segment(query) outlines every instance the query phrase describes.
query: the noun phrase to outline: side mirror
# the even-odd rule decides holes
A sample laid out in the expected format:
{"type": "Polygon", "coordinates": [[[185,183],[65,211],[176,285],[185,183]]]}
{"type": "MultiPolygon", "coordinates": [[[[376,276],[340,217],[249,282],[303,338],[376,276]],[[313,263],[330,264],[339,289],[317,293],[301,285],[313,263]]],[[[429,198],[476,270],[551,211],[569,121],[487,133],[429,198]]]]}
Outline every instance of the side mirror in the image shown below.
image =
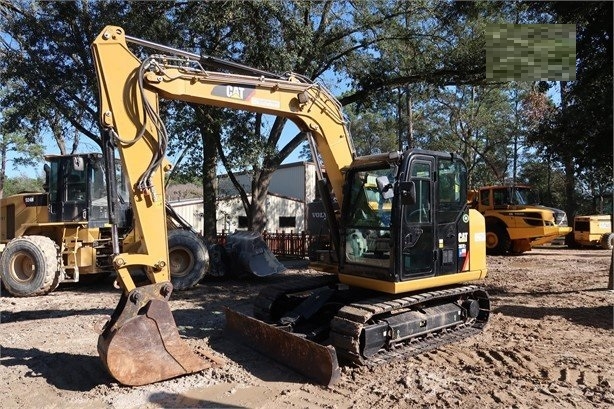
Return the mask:
{"type": "Polygon", "coordinates": [[[84,161],[82,157],[75,156],[74,158],[73,156],[73,170],[78,171],[83,171],[84,169],[84,161]]]}
{"type": "Polygon", "coordinates": [[[381,194],[384,200],[390,199],[394,197],[394,189],[387,176],[380,176],[376,178],[376,182],[379,193],[381,194]]]}
{"type": "Polygon", "coordinates": [[[399,189],[401,200],[401,204],[406,205],[412,205],[416,203],[416,192],[415,183],[412,181],[403,181],[399,183],[399,189]]]}

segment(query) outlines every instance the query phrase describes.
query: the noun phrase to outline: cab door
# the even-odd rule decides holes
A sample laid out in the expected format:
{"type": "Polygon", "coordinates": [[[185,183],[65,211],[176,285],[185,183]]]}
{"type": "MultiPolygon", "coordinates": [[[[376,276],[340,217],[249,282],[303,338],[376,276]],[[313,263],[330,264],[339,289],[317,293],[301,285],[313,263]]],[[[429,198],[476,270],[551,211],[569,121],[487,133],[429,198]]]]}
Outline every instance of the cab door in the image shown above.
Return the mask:
{"type": "Polygon", "coordinates": [[[432,276],[436,274],[436,240],[434,226],[434,189],[435,161],[433,157],[418,155],[410,158],[407,175],[408,180],[413,182],[415,189],[415,201],[411,204],[405,204],[401,206],[401,215],[402,223],[400,235],[401,276],[401,280],[432,276]]]}
{"type": "Polygon", "coordinates": [[[436,204],[435,209],[435,218],[437,229],[437,274],[442,275],[456,273],[462,271],[467,267],[466,262],[469,252],[469,218],[467,202],[467,173],[465,164],[460,158],[446,157],[438,157],[435,187],[436,204]]]}

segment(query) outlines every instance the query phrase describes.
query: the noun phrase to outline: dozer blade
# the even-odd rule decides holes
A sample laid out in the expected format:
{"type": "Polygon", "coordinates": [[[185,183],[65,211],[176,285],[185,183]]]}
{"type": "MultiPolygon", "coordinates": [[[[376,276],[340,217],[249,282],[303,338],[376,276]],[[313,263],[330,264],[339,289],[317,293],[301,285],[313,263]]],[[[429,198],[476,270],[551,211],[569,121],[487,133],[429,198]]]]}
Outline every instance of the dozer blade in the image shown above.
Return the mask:
{"type": "Polygon", "coordinates": [[[171,283],[161,283],[138,287],[127,295],[123,295],[117,307],[98,340],[98,351],[104,365],[112,377],[123,385],[132,386],[144,385],[200,371],[207,368],[224,365],[222,360],[209,354],[205,354],[206,360],[194,353],[180,337],[168,303],[168,297],[172,289],[171,283]]]}
{"type": "Polygon", "coordinates": [[[238,337],[240,341],[311,379],[323,385],[331,386],[340,379],[340,370],[335,349],[331,346],[324,346],[263,322],[230,309],[226,307],[225,311],[226,321],[226,329],[230,334],[238,337]]]}

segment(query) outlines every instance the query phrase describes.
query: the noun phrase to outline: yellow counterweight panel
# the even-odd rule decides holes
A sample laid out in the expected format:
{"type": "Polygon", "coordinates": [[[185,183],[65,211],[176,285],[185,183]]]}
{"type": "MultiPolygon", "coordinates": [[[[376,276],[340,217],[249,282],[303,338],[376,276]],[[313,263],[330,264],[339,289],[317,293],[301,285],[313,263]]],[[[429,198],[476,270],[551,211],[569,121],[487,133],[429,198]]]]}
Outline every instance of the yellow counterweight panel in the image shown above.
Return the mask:
{"type": "Polygon", "coordinates": [[[391,282],[351,275],[343,274],[339,274],[339,280],[343,283],[352,286],[374,290],[390,294],[397,294],[450,285],[470,281],[478,280],[482,278],[486,275],[486,270],[478,270],[426,278],[417,279],[399,282],[391,282]]]}
{"type": "Polygon", "coordinates": [[[469,262],[468,271],[481,271],[483,275],[480,276],[479,279],[486,277],[487,273],[486,260],[486,236],[485,217],[477,210],[473,209],[469,209],[469,233],[470,239],[469,262]]]}

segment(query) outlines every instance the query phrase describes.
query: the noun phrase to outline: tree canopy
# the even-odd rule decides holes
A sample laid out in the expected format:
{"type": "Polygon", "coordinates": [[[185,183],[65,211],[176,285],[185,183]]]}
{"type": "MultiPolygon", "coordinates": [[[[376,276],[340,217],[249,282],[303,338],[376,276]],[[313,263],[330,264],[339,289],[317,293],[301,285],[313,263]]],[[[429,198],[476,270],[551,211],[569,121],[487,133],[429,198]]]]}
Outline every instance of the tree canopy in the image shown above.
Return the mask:
{"type": "MultiPolygon", "coordinates": [[[[612,2],[457,2],[424,0],[401,2],[382,0],[351,2],[324,1],[192,2],[92,2],[0,1],[0,83],[5,84],[0,94],[0,147],[6,150],[28,150],[27,145],[41,146],[43,137],[51,135],[62,154],[79,150],[84,139],[100,144],[97,106],[98,92],[89,45],[106,24],[123,26],[131,36],[252,66],[259,69],[279,73],[292,71],[322,83],[336,93],[347,114],[357,150],[362,155],[410,146],[455,151],[462,155],[470,166],[473,185],[513,181],[535,183],[553,205],[564,205],[569,213],[575,212],[581,198],[612,192],[612,2]],[[485,26],[495,23],[531,24],[538,23],[576,24],[576,80],[561,83],[561,106],[552,101],[553,82],[514,83],[486,81],[485,26]],[[558,192],[563,178],[564,194],[558,192]],[[544,177],[532,178],[538,170],[544,177]]],[[[284,119],[163,100],[162,113],[172,136],[168,153],[182,163],[173,176],[184,182],[202,179],[205,201],[205,234],[215,235],[215,175],[221,162],[228,172],[250,171],[253,179],[251,193],[239,188],[251,229],[264,229],[266,193],[272,173],[305,140],[302,134],[289,130],[284,119]]],[[[142,56],[149,51],[138,47],[133,51],[142,56]]]]}

